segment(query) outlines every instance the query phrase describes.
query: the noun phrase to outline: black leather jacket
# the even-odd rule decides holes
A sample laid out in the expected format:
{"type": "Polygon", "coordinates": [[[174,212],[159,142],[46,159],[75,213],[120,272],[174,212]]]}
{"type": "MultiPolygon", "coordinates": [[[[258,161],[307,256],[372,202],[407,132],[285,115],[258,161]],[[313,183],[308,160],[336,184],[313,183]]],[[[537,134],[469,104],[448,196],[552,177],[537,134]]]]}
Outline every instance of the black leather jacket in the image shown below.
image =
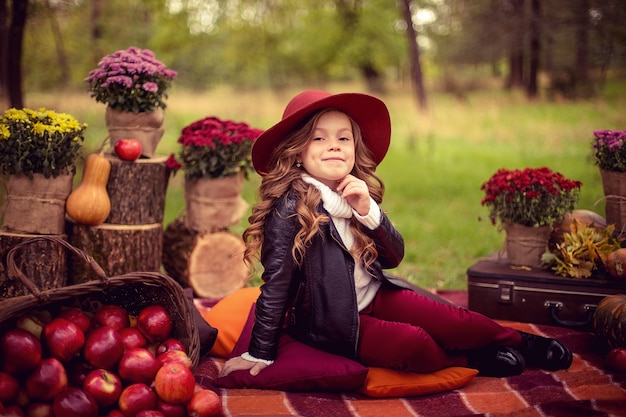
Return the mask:
{"type": "MultiPolygon", "coordinates": [[[[356,357],[359,321],[354,279],[354,260],[342,241],[332,221],[322,225],[319,233],[308,244],[302,266],[298,267],[292,257],[292,248],[295,235],[300,226],[295,216],[296,195],[290,192],[276,201],[274,208],[267,216],[264,228],[264,241],[261,251],[261,261],[264,267],[262,291],[256,305],[256,317],[249,349],[250,354],[258,359],[274,360],[281,331],[285,328],[296,339],[322,350],[352,358],[356,357]]],[[[365,229],[374,240],[378,253],[378,258],[373,265],[371,273],[377,279],[388,283],[387,277],[382,272],[382,268],[394,268],[400,263],[404,255],[404,244],[402,236],[392,225],[388,217],[381,212],[381,224],[374,230],[365,229]]],[[[325,212],[320,203],[320,210],[325,212]]]]}

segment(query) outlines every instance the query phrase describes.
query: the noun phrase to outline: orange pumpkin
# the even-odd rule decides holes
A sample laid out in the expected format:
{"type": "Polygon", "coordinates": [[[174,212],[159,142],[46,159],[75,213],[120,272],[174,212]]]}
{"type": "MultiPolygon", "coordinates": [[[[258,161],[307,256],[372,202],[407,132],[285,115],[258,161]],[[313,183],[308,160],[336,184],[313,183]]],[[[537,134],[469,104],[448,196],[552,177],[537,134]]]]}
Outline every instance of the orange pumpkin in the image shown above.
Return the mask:
{"type": "Polygon", "coordinates": [[[621,248],[614,251],[609,254],[605,263],[606,270],[612,277],[617,278],[626,278],[626,248],[621,248]]]}
{"type": "Polygon", "coordinates": [[[599,231],[603,230],[607,227],[607,223],[604,217],[590,210],[582,209],[576,209],[571,212],[566,214],[561,222],[553,228],[550,238],[550,248],[556,248],[556,243],[563,243],[563,233],[571,233],[571,224],[575,219],[580,224],[588,226],[592,226],[599,231]]]}
{"type": "Polygon", "coordinates": [[[98,225],[104,222],[110,213],[111,205],[109,197],[106,188],[111,168],[110,161],[102,155],[93,153],[86,160],[82,179],[80,184],[69,196],[66,202],[66,211],[69,217],[78,223],[89,225],[98,225]]]}
{"type": "Polygon", "coordinates": [[[626,347],[626,294],[608,295],[600,301],[594,313],[593,322],[594,333],[599,339],[605,342],[609,348],[626,347]]]}

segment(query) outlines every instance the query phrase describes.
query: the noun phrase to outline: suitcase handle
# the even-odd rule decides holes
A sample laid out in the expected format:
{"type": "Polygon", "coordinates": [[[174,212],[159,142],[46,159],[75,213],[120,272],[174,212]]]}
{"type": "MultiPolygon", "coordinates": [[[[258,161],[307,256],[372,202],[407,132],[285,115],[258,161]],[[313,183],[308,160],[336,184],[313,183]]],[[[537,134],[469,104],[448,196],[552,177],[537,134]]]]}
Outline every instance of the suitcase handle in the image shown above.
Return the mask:
{"type": "Polygon", "coordinates": [[[581,321],[568,320],[560,319],[558,316],[558,310],[563,309],[563,303],[559,301],[547,301],[544,303],[544,307],[550,310],[552,318],[557,324],[564,327],[577,328],[581,328],[588,327],[592,323],[595,310],[598,305],[590,304],[586,304],[583,306],[583,310],[586,311],[586,318],[581,321]]]}

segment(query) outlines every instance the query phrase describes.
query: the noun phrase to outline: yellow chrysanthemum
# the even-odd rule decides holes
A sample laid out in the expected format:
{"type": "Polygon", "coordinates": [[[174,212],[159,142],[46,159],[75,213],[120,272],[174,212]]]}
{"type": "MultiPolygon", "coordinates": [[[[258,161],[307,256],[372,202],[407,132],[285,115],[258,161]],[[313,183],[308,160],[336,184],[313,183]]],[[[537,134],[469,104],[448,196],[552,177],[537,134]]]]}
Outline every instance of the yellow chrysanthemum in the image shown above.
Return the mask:
{"type": "Polygon", "coordinates": [[[25,173],[23,174],[41,173],[47,176],[55,176],[65,171],[75,171],[74,163],[82,150],[83,133],[88,125],[80,123],[68,113],[60,113],[42,108],[35,110],[26,108],[20,110],[13,108],[6,110],[0,117],[0,139],[6,139],[0,142],[0,173],[8,174],[25,173]]]}

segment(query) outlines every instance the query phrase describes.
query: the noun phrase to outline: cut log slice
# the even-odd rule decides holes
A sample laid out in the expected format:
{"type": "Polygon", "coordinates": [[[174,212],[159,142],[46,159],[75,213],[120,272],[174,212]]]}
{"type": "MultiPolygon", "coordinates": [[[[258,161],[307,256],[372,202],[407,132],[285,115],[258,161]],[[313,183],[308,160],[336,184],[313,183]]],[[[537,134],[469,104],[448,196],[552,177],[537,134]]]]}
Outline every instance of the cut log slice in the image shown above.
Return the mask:
{"type": "Polygon", "coordinates": [[[249,271],[243,259],[245,247],[243,240],[232,233],[227,231],[220,231],[198,235],[194,247],[189,255],[188,270],[188,280],[196,295],[203,298],[220,298],[230,294],[245,285],[249,276],[249,271]]]}

